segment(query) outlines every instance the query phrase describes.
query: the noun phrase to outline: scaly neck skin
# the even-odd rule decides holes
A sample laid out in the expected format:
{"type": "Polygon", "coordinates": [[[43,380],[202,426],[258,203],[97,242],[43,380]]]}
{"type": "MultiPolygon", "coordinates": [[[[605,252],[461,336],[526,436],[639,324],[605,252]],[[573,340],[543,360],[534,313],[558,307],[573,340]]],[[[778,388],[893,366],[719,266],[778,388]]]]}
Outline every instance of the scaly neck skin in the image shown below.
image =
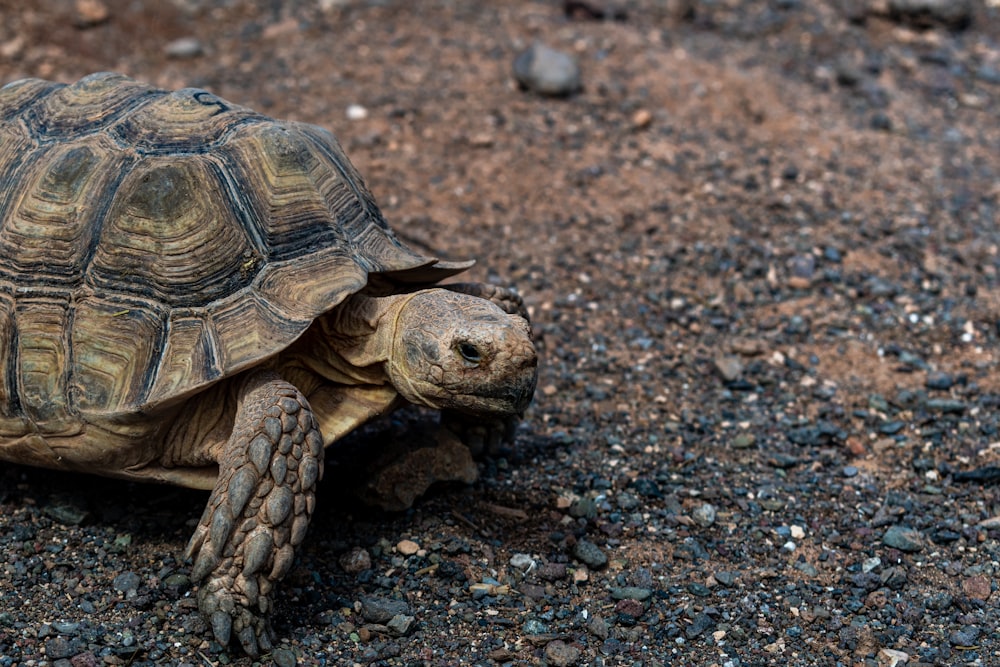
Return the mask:
{"type": "Polygon", "coordinates": [[[386,366],[391,353],[396,319],[401,308],[409,299],[410,294],[385,297],[373,297],[354,295],[332,311],[317,320],[300,340],[295,343],[280,358],[279,365],[289,381],[306,383],[306,387],[297,384],[308,396],[319,384],[332,383],[348,385],[382,385],[388,382],[386,366]]]}

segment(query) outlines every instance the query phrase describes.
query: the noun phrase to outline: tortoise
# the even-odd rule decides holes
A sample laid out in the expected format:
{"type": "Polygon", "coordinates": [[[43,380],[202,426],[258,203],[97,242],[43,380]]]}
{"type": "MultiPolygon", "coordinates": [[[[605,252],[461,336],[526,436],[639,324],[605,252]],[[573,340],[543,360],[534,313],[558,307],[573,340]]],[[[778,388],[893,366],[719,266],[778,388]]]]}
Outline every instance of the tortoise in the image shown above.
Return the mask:
{"type": "Polygon", "coordinates": [[[465,416],[470,427],[516,419],[528,406],[536,385],[537,357],[523,303],[514,290],[486,284],[438,284],[473,264],[440,260],[406,247],[389,228],[365,185],[332,133],[310,124],[278,121],[194,87],[171,92],[114,73],[97,73],[69,85],[36,79],[19,80],[0,88],[0,427],[0,461],[211,490],[208,503],[187,547],[200,609],[220,645],[236,640],[251,657],[272,649],[271,617],[273,588],[289,570],[315,508],[315,487],[323,472],[324,448],[367,421],[407,403],[465,416]]]}

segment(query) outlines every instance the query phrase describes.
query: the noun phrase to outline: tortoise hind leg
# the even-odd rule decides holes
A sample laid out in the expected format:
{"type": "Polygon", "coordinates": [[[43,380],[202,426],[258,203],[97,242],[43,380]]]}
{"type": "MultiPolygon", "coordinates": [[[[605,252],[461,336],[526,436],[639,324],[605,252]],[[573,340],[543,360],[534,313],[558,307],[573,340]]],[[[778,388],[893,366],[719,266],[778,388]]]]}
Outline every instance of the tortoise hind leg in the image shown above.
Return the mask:
{"type": "Polygon", "coordinates": [[[255,656],[272,648],[269,622],[272,588],[290,569],[296,547],[301,543],[314,507],[315,484],[322,475],[323,442],[308,402],[298,390],[269,371],[250,374],[241,387],[233,432],[222,452],[218,481],[187,549],[187,557],[195,559],[191,579],[200,583],[199,606],[220,645],[227,646],[233,633],[248,655],[255,656]]]}

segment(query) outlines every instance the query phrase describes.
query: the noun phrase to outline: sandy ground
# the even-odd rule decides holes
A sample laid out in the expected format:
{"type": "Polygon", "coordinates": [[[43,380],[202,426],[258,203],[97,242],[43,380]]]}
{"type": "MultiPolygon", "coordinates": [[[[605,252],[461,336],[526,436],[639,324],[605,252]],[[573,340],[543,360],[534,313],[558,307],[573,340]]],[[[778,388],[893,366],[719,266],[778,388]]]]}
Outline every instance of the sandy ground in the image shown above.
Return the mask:
{"type": "MultiPolygon", "coordinates": [[[[0,81],[34,76],[69,82],[93,71],[114,70],[169,88],[196,86],[277,117],[317,123],[336,132],[399,235],[420,249],[478,261],[471,278],[518,286],[531,311],[544,360],[536,399],[512,447],[481,462],[479,483],[441,486],[402,514],[366,509],[341,488],[356,472],[335,453],[309,539],[276,602],[277,664],[475,665],[838,665],[997,664],[999,509],[991,471],[997,456],[1000,148],[1000,10],[993,1],[956,3],[914,17],[891,12],[892,2],[749,1],[521,2],[306,0],[288,2],[41,0],[30,6],[0,1],[0,81]],[[571,55],[581,64],[583,90],[565,99],[546,98],[516,86],[513,58],[536,40],[571,55]],[[345,555],[362,551],[371,561],[359,569],[345,555]],[[970,481],[955,471],[984,471],[970,481]]],[[[0,665],[250,664],[208,640],[181,555],[205,495],[3,465],[0,476],[0,665]]],[[[382,434],[368,433],[351,445],[376,447],[382,434]]]]}

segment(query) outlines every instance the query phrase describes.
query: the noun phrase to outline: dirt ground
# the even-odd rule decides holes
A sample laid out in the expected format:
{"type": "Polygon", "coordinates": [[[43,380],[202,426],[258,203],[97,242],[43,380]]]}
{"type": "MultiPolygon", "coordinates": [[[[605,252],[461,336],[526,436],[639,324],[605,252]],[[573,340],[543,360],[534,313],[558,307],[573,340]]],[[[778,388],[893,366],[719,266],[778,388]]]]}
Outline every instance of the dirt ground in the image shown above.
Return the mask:
{"type": "MultiPolygon", "coordinates": [[[[439,486],[406,512],[367,509],[342,489],[358,473],[333,452],[309,538],[276,602],[277,664],[361,665],[999,665],[1000,502],[997,497],[1000,304],[1000,7],[996,1],[925,2],[782,0],[523,2],[296,0],[282,2],[79,0],[0,1],[0,82],[31,76],[70,82],[92,71],[116,70],[167,88],[196,86],[273,116],[316,123],[335,131],[400,236],[419,249],[479,260],[470,277],[518,287],[530,309],[542,356],[538,393],[514,445],[481,461],[479,482],[439,486]],[[515,55],[537,41],[577,58],[584,88],[563,99],[519,89],[511,72],[515,55]]],[[[0,476],[0,665],[251,664],[239,652],[210,642],[181,556],[206,495],[3,465],[0,476]]],[[[353,439],[355,449],[379,441],[374,431],[353,439]]]]}

